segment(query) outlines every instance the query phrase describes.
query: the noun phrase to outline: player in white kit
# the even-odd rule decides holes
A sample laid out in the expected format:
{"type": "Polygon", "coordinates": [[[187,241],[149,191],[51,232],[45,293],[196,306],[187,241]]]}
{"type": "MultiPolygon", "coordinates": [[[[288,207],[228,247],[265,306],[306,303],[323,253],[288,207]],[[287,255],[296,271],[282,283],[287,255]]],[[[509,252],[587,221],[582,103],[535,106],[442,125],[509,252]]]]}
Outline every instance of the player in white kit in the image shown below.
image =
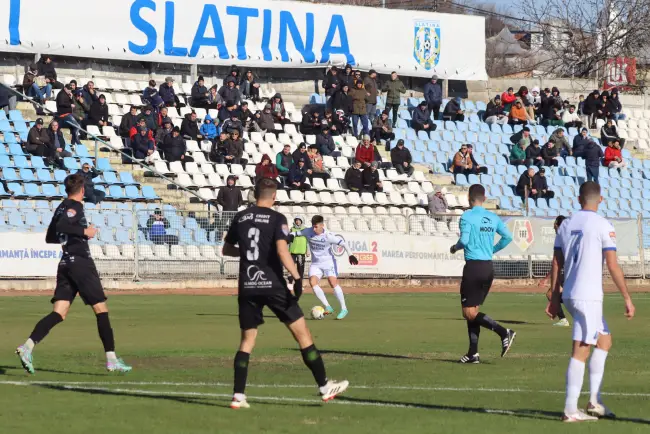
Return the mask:
{"type": "Polygon", "coordinates": [[[312,227],[293,233],[294,236],[302,236],[306,237],[312,257],[312,261],[308,272],[310,284],[316,296],[325,307],[325,313],[329,315],[334,312],[319,284],[321,278],[326,277],[335,294],[341,306],[341,310],[336,319],[341,320],[345,318],[348,313],[342,288],[338,284],[337,278],[338,276],[336,259],[332,250],[333,245],[343,248],[348,256],[351,265],[357,265],[358,261],[356,257],[350,254],[345,244],[344,240],[332,233],[327,231],[324,226],[324,220],[322,216],[318,215],[312,217],[312,227]]]}
{"type": "Polygon", "coordinates": [[[626,309],[625,315],[631,319],[634,315],[635,309],[628,292],[623,273],[617,261],[615,229],[606,219],[596,213],[602,200],[599,185],[594,182],[587,182],[581,185],[579,200],[582,209],[562,224],[556,237],[551,279],[554,290],[546,312],[551,318],[555,318],[560,309],[561,299],[573,318],[573,349],[566,376],[566,397],[564,413],[562,420],[566,422],[576,422],[596,420],[600,417],[614,417],[613,413],[600,401],[600,389],[604,373],[605,362],[613,341],[603,314],[603,290],[602,267],[604,258],[613,281],[624,298],[626,309]],[[578,402],[582,387],[586,363],[592,346],[596,346],[589,362],[590,396],[586,409],[586,413],[578,409],[578,402]],[[564,268],[564,288],[561,294],[558,274],[564,268]]]}

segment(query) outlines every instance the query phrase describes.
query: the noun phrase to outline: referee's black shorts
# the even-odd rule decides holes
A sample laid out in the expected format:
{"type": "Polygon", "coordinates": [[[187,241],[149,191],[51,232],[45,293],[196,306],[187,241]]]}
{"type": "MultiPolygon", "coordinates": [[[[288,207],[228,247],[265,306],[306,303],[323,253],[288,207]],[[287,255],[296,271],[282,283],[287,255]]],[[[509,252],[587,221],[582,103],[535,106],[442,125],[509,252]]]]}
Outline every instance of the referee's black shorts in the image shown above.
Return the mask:
{"type": "Polygon", "coordinates": [[[461,301],[462,307],[473,307],[482,305],[490,290],[494,277],[493,265],[492,261],[468,260],[464,266],[462,279],[460,289],[461,301]]]}

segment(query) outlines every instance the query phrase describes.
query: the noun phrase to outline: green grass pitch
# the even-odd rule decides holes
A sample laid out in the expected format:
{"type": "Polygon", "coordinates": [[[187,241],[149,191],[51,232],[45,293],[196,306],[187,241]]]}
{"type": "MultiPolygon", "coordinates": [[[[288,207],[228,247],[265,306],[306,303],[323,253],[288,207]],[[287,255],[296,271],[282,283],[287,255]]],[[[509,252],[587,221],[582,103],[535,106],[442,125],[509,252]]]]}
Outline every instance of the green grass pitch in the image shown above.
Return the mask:
{"type": "MultiPolygon", "coordinates": [[[[349,391],[329,404],[320,403],[310,374],[286,329],[273,316],[261,327],[257,347],[251,359],[247,393],[252,409],[235,411],[228,408],[232,390],[232,361],[239,339],[235,297],[113,295],[109,301],[118,354],[135,367],[128,375],[110,374],[104,370],[104,358],[92,311],[77,300],[67,320],[56,328],[34,351],[36,375],[30,377],[22,371],[12,350],[26,339],[35,323],[50,309],[47,297],[0,297],[0,433],[120,433],[308,433],[481,433],[650,433],[650,295],[636,294],[637,317],[630,322],[623,317],[623,303],[618,295],[606,295],[605,313],[614,337],[614,346],[607,363],[603,392],[605,403],[618,414],[620,420],[568,426],[559,422],[564,401],[564,376],[571,345],[569,328],[554,328],[544,314],[545,295],[491,294],[483,310],[519,333],[511,353],[501,360],[498,336],[482,329],[480,351],[483,364],[467,366],[454,363],[467,349],[466,325],[460,318],[459,296],[450,294],[348,295],[349,317],[343,321],[308,321],[318,346],[323,352],[329,377],[351,381],[349,391]]],[[[305,295],[301,304],[306,312],[317,301],[311,293],[305,295]]],[[[584,392],[590,387],[586,374],[584,392]]]]}

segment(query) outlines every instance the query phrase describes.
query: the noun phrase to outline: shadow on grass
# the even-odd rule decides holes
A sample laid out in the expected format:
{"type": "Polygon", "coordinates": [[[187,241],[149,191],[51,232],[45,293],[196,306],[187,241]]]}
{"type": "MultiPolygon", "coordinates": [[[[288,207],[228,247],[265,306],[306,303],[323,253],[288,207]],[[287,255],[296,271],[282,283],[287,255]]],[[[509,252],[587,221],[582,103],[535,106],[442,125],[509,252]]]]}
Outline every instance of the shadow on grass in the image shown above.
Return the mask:
{"type": "MultiPolygon", "coordinates": [[[[40,372],[62,374],[71,375],[94,376],[99,376],[103,377],[108,376],[111,374],[105,373],[79,372],[67,371],[49,369],[37,368],[35,372],[40,372]]],[[[0,366],[0,375],[11,375],[6,370],[17,370],[23,372],[25,371],[21,366],[17,365],[15,366],[0,366]]]]}
{"type": "Polygon", "coordinates": [[[197,313],[196,316],[221,316],[234,317],[238,317],[238,314],[219,313],[197,313]]]}
{"type": "MultiPolygon", "coordinates": [[[[547,322],[532,322],[517,320],[504,320],[498,319],[497,322],[505,324],[526,325],[532,325],[547,324],[547,322]]],[[[467,322],[464,318],[460,317],[449,318],[435,317],[428,317],[427,320],[455,321],[467,322]]]]}
{"type": "MultiPolygon", "coordinates": [[[[422,358],[413,356],[409,356],[394,354],[377,353],[369,352],[353,351],[335,350],[323,349],[319,349],[320,353],[324,355],[330,354],[335,355],[345,355],[363,357],[368,357],[383,358],[394,359],[417,360],[425,360],[422,358]]],[[[301,350],[294,348],[289,349],[296,352],[301,350]]]]}
{"type": "MultiPolygon", "coordinates": [[[[470,407],[447,405],[426,404],[384,400],[362,399],[343,396],[338,396],[337,401],[349,402],[361,405],[394,407],[401,408],[409,408],[444,411],[451,411],[465,413],[489,414],[513,417],[543,420],[559,421],[564,414],[561,412],[555,412],[542,410],[520,409],[509,410],[507,409],[489,409],[477,407],[470,407]]],[[[650,420],[638,418],[617,418],[613,419],[602,420],[608,422],[624,422],[650,425],[650,420]]]]}

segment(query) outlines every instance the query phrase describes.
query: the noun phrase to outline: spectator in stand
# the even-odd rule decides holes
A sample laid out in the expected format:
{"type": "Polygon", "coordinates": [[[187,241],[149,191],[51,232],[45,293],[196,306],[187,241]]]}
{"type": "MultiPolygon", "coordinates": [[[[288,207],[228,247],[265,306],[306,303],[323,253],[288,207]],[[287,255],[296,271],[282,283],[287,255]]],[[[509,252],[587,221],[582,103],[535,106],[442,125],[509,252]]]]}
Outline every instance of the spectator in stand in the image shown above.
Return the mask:
{"type": "Polygon", "coordinates": [[[383,162],[383,159],[376,145],[376,141],[371,141],[371,145],[373,148],[374,162],[378,162],[378,167],[382,169],[388,169],[392,168],[392,164],[389,162],[383,162]]]}
{"type": "Polygon", "coordinates": [[[428,135],[431,131],[435,131],[437,127],[432,121],[430,117],[431,116],[430,112],[428,108],[427,102],[423,101],[419,103],[418,107],[414,109],[412,116],[411,124],[416,133],[420,131],[425,131],[428,135]]]}
{"type": "Polygon", "coordinates": [[[194,107],[203,108],[207,109],[210,108],[210,103],[208,100],[210,93],[207,88],[204,84],[204,77],[199,75],[198,79],[193,86],[191,90],[191,105],[194,107]]]}
{"type": "Polygon", "coordinates": [[[30,65],[23,79],[23,91],[27,96],[32,98],[37,102],[43,104],[51,97],[52,85],[46,82],[45,78],[39,79],[38,76],[38,71],[36,65],[30,65]]]}
{"type": "Polygon", "coordinates": [[[237,112],[237,106],[231,101],[229,101],[224,104],[221,107],[218,113],[218,118],[219,122],[217,123],[222,123],[231,118],[231,113],[233,112],[237,112]]]}
{"type": "Polygon", "coordinates": [[[79,132],[79,124],[83,119],[77,120],[73,112],[78,113],[78,108],[73,99],[72,92],[70,85],[65,85],[63,91],[59,92],[56,98],[57,112],[57,117],[62,127],[64,126],[69,128],[72,136],[71,144],[75,145],[80,143],[79,132]]]}
{"type": "Polygon", "coordinates": [[[46,83],[50,85],[52,89],[62,89],[64,85],[57,80],[57,75],[54,64],[50,55],[43,55],[37,63],[36,67],[38,71],[39,76],[43,76],[46,83]]]}
{"type": "Polygon", "coordinates": [[[472,155],[473,149],[472,145],[466,144],[462,144],[460,150],[455,155],[453,161],[453,174],[462,174],[466,175],[473,174],[487,174],[487,168],[479,165],[478,164],[472,155]]]}
{"type": "Polygon", "coordinates": [[[400,139],[397,142],[396,147],[390,151],[391,161],[393,166],[398,174],[407,174],[407,176],[411,177],[414,171],[414,169],[411,164],[412,162],[412,157],[409,150],[404,146],[404,140],[400,139]]]}
{"type": "Polygon", "coordinates": [[[604,167],[611,168],[619,169],[627,167],[626,163],[622,158],[621,146],[617,139],[615,139],[609,142],[604,154],[603,165],[604,167]]]}
{"type": "Polygon", "coordinates": [[[600,146],[595,141],[590,141],[585,148],[583,153],[585,160],[586,165],[586,169],[587,181],[592,181],[598,183],[599,173],[599,169],[601,165],[601,158],[603,158],[604,154],[600,146]]]}
{"type": "Polygon", "coordinates": [[[340,87],[340,80],[338,68],[333,65],[327,73],[325,78],[323,81],[322,85],[325,90],[325,95],[330,98],[340,87]]]}
{"type": "Polygon", "coordinates": [[[238,208],[243,205],[243,199],[241,195],[240,188],[235,185],[238,178],[234,175],[227,176],[226,186],[220,188],[216,200],[217,204],[221,206],[223,212],[237,212],[238,208]]]}
{"type": "Polygon", "coordinates": [[[368,119],[366,107],[366,101],[367,93],[363,86],[363,82],[360,80],[355,83],[355,86],[349,93],[352,100],[352,119],[353,133],[355,137],[359,137],[358,126],[359,120],[361,120],[363,135],[369,135],[369,130],[368,119]]]}
{"type": "Polygon", "coordinates": [[[137,134],[138,134],[141,127],[147,128],[147,129],[149,138],[153,141],[154,140],[153,131],[149,129],[148,129],[146,124],[146,120],[143,118],[139,118],[138,122],[130,131],[129,135],[131,139],[137,134]]]}
{"type": "Polygon", "coordinates": [[[537,195],[538,191],[535,189],[533,181],[535,176],[535,171],[533,167],[529,167],[527,170],[522,173],[515,188],[517,195],[521,197],[522,202],[526,203],[526,198],[529,197],[533,198],[537,195]]]}
{"type": "Polygon", "coordinates": [[[447,119],[453,121],[457,121],[461,122],[465,120],[464,111],[460,108],[461,100],[460,96],[450,100],[449,100],[444,109],[443,114],[443,119],[447,119]]]}
{"type": "Polygon", "coordinates": [[[530,133],[530,129],[524,126],[522,130],[514,134],[510,137],[510,141],[515,145],[520,145],[523,143],[524,150],[529,147],[531,140],[530,133]]]}
{"type": "Polygon", "coordinates": [[[0,110],[4,110],[6,116],[9,112],[11,110],[9,102],[10,96],[9,90],[4,84],[0,83],[0,110]]]}
{"type": "Polygon", "coordinates": [[[220,88],[218,92],[222,100],[226,101],[230,101],[238,106],[241,101],[241,95],[240,91],[237,87],[237,82],[235,77],[230,76],[225,79],[225,85],[220,88]]]}
{"type": "Polygon", "coordinates": [[[192,111],[191,113],[187,113],[184,118],[181,124],[180,131],[181,135],[186,139],[190,140],[199,141],[203,140],[203,136],[204,135],[200,134],[197,118],[196,112],[192,111]]]}
{"type": "Polygon", "coordinates": [[[347,84],[351,90],[354,86],[354,78],[353,69],[351,65],[350,64],[346,64],[342,74],[340,78],[341,84],[347,84]]]}
{"type": "Polygon", "coordinates": [[[161,209],[157,208],[154,212],[154,214],[150,216],[146,224],[148,231],[150,241],[157,245],[178,245],[179,241],[177,236],[166,234],[166,230],[171,227],[169,221],[162,214],[161,209]]]}
{"type": "Polygon", "coordinates": [[[84,178],[84,202],[90,203],[97,204],[101,202],[105,199],[106,193],[103,191],[96,189],[94,183],[93,179],[99,176],[100,174],[95,168],[91,167],[88,163],[84,163],[82,166],[81,174],[84,178]]]}
{"type": "Polygon", "coordinates": [[[169,118],[168,109],[165,105],[159,109],[158,114],[154,114],[154,120],[155,118],[157,128],[155,129],[163,128],[163,123],[164,119],[169,118]]]}
{"type": "Polygon", "coordinates": [[[376,118],[373,124],[373,128],[371,134],[371,138],[376,141],[385,140],[386,144],[385,148],[387,151],[390,150],[390,142],[395,139],[395,135],[392,131],[391,125],[389,119],[388,121],[389,113],[386,109],[381,114],[381,116],[376,118]]]}
{"type": "Polygon", "coordinates": [[[528,95],[527,98],[533,109],[533,119],[537,120],[540,114],[541,100],[540,90],[539,87],[534,87],[528,95]]]}
{"type": "Polygon", "coordinates": [[[233,79],[238,89],[240,87],[241,77],[240,70],[238,66],[236,65],[232,65],[228,74],[224,79],[223,81],[223,85],[226,85],[229,79],[233,79]]]}
{"type": "Polygon", "coordinates": [[[513,146],[511,150],[510,159],[510,164],[515,166],[522,165],[526,165],[526,149],[521,142],[520,144],[513,146]]]}
{"type": "Polygon", "coordinates": [[[585,100],[584,95],[579,95],[579,100],[577,110],[578,114],[582,117],[585,116],[584,110],[585,100]]]}
{"type": "Polygon", "coordinates": [[[501,98],[502,103],[506,112],[510,112],[509,111],[511,107],[514,103],[517,97],[514,93],[514,89],[510,86],[506,91],[502,93],[501,98]]]}
{"type": "Polygon", "coordinates": [[[204,119],[204,123],[201,125],[200,132],[204,139],[206,139],[212,142],[217,138],[217,128],[213,121],[212,117],[208,113],[204,119]]]}
{"type": "Polygon", "coordinates": [[[360,192],[363,188],[362,172],[361,169],[362,163],[358,161],[354,161],[351,167],[348,168],[344,176],[344,180],[348,189],[355,192],[360,192]]]}
{"type": "Polygon", "coordinates": [[[323,160],[322,156],[319,152],[318,146],[314,145],[310,145],[308,149],[308,154],[310,161],[311,171],[311,176],[317,178],[325,179],[329,178],[329,175],[326,171],[323,160]]]}
{"type": "Polygon", "coordinates": [[[230,112],[230,119],[228,119],[223,123],[221,128],[231,135],[234,130],[238,131],[240,137],[243,137],[243,125],[239,117],[239,111],[234,110],[230,112]]]}
{"type": "Polygon", "coordinates": [[[544,160],[544,166],[558,166],[558,150],[553,143],[549,141],[542,149],[541,153],[544,160]]]}
{"type": "Polygon", "coordinates": [[[307,178],[307,172],[304,159],[301,159],[293,163],[289,171],[289,174],[286,180],[286,184],[288,188],[292,190],[296,190],[305,191],[310,190],[310,185],[306,182],[307,178]]]}
{"type": "Polygon", "coordinates": [[[588,117],[588,128],[596,128],[595,123],[597,118],[597,114],[599,107],[600,94],[598,90],[594,90],[591,94],[587,96],[586,100],[584,102],[583,114],[588,117]]]}
{"type": "Polygon", "coordinates": [[[84,85],[82,90],[84,99],[87,105],[91,107],[93,103],[99,100],[99,95],[94,85],[94,81],[88,81],[87,85],[84,85]]]}
{"type": "Polygon", "coordinates": [[[213,142],[209,155],[209,159],[211,162],[223,164],[226,153],[226,142],[229,137],[228,133],[222,130],[217,138],[213,142]]]}
{"type": "Polygon", "coordinates": [[[617,88],[613,88],[610,93],[610,96],[608,102],[608,106],[611,117],[615,120],[622,120],[627,119],[625,115],[621,113],[622,109],[622,105],[619,99],[619,94],[617,88]]]}
{"type": "Polygon", "coordinates": [[[532,124],[536,123],[535,120],[535,112],[534,107],[529,98],[529,92],[527,86],[521,86],[517,93],[515,94],[518,100],[522,101],[522,105],[526,112],[527,116],[527,121],[532,124]]]}
{"type": "Polygon", "coordinates": [[[364,135],[362,139],[362,143],[357,146],[355,153],[355,159],[360,162],[361,162],[364,168],[369,167],[374,160],[374,149],[371,144],[371,140],[369,135],[364,135]]]}
{"type": "Polygon", "coordinates": [[[370,124],[373,124],[377,116],[377,99],[379,94],[378,85],[376,80],[377,74],[375,70],[371,69],[368,74],[368,75],[363,81],[363,85],[366,91],[366,114],[368,118],[370,124]]]}
{"type": "Polygon", "coordinates": [[[582,128],[582,122],[579,115],[576,113],[576,109],[575,105],[570,105],[568,109],[563,111],[562,116],[562,120],[566,129],[574,127],[578,129],[582,128]]]}
{"type": "Polygon", "coordinates": [[[448,212],[449,208],[448,203],[442,192],[442,189],[437,185],[434,190],[427,195],[428,203],[428,210],[430,214],[444,214],[448,212]]]}
{"type": "Polygon", "coordinates": [[[59,162],[63,158],[72,156],[72,153],[66,150],[66,144],[65,139],[63,133],[60,128],[59,122],[55,119],[51,121],[47,131],[48,134],[51,150],[50,152],[52,153],[55,161],[59,162]]]}
{"type": "Polygon", "coordinates": [[[271,112],[272,108],[270,104],[266,104],[263,111],[260,114],[258,121],[260,127],[264,133],[275,132],[275,124],[273,116],[271,112]]]}
{"type": "Polygon", "coordinates": [[[480,174],[487,174],[488,172],[488,168],[480,165],[481,164],[478,164],[473,155],[473,145],[468,143],[467,147],[467,151],[469,154],[472,164],[472,168],[475,174],[479,175],[480,174]]]}
{"type": "Polygon", "coordinates": [[[536,192],[533,198],[537,200],[542,199],[550,199],[555,197],[555,193],[549,189],[544,166],[533,176],[533,187],[536,192]]]}
{"type": "Polygon", "coordinates": [[[44,122],[42,118],[37,118],[33,127],[29,130],[26,144],[25,145],[25,150],[31,154],[37,156],[45,157],[46,156],[51,156],[50,149],[50,138],[46,129],[43,128],[44,122]]]}
{"type": "Polygon", "coordinates": [[[297,148],[292,155],[293,163],[296,163],[301,160],[305,162],[305,168],[310,176],[312,172],[311,161],[308,154],[306,144],[304,143],[300,143],[297,148]]]}
{"type": "MultiPolygon", "coordinates": [[[[145,125],[139,125],[137,134],[131,137],[130,146],[133,151],[133,157],[139,160],[143,160],[152,155],[155,149],[155,144],[151,136],[151,131],[147,129],[145,125]]],[[[169,158],[167,154],[165,153],[166,158],[169,158]]]]}
{"type": "Polygon", "coordinates": [[[574,157],[583,157],[584,150],[591,139],[588,135],[588,128],[582,128],[581,133],[574,137],[573,143],[573,147],[572,152],[574,157]]]}
{"type": "Polygon", "coordinates": [[[542,150],[540,146],[539,140],[536,139],[532,141],[531,145],[526,148],[525,157],[526,155],[526,167],[534,166],[533,165],[539,168],[544,165],[544,160],[541,154],[542,150]]]}
{"type": "Polygon", "coordinates": [[[330,133],[330,129],[328,123],[323,123],[322,127],[322,131],[316,136],[316,146],[317,148],[323,156],[339,157],[342,154],[337,150],[336,145],[330,133]]]}
{"type": "Polygon", "coordinates": [[[328,108],[325,111],[323,122],[327,122],[330,127],[330,134],[333,136],[340,136],[343,129],[343,125],[339,121],[338,117],[334,116],[332,110],[328,108]]]}
{"type": "Polygon", "coordinates": [[[273,116],[274,122],[282,125],[283,126],[291,122],[286,118],[286,112],[284,104],[282,97],[280,93],[276,93],[270,101],[271,105],[271,113],[273,116]]]}
{"type": "Polygon", "coordinates": [[[504,108],[501,102],[501,97],[497,94],[493,99],[488,102],[486,110],[484,115],[485,119],[485,123],[490,124],[495,124],[504,125],[508,123],[508,117],[505,113],[504,108]]]}
{"type": "Polygon", "coordinates": [[[164,145],[166,138],[172,134],[173,128],[173,123],[170,118],[166,118],[163,122],[163,127],[157,130],[155,136],[155,147],[158,151],[160,156],[163,160],[167,159],[165,155],[165,145],[164,145]]]}
{"type": "Polygon", "coordinates": [[[393,71],[389,80],[384,83],[381,91],[386,93],[386,110],[391,111],[391,109],[393,114],[392,119],[392,126],[395,127],[397,120],[399,108],[401,100],[401,94],[406,93],[406,89],[402,81],[398,77],[397,72],[393,71]]]}
{"type": "Polygon", "coordinates": [[[509,119],[508,123],[511,125],[528,125],[528,115],[522,103],[521,99],[517,99],[511,107],[509,115],[509,119]]]}
{"type": "Polygon", "coordinates": [[[90,108],[86,125],[95,125],[99,127],[112,126],[112,125],[108,120],[109,115],[108,111],[108,107],[105,97],[102,93],[99,97],[98,101],[94,102],[90,108]]]}
{"type": "MultiPolygon", "coordinates": [[[[72,110],[72,115],[79,125],[84,124],[89,115],[91,106],[87,105],[83,97],[83,93],[81,90],[77,90],[74,94],[74,106],[72,110]]],[[[66,94],[64,86],[64,92],[59,92],[59,95],[57,95],[57,100],[62,93],[66,94]]]]}
{"type": "Polygon", "coordinates": [[[563,106],[563,102],[560,96],[559,91],[555,86],[549,94],[548,88],[544,90],[544,95],[542,95],[541,111],[544,119],[543,123],[548,126],[562,126],[561,113],[563,106]]]}
{"type": "Polygon", "coordinates": [[[331,103],[332,107],[335,111],[342,110],[347,117],[352,113],[353,109],[353,102],[352,97],[349,92],[349,87],[347,83],[341,83],[340,89],[333,94],[331,99],[331,103]]]}
{"type": "Polygon", "coordinates": [[[430,81],[425,84],[423,91],[425,100],[429,110],[433,115],[433,120],[439,120],[440,116],[440,107],[442,104],[442,87],[440,82],[439,84],[437,75],[433,75],[430,81]]]}
{"type": "Polygon", "coordinates": [[[192,157],[186,155],[187,150],[186,141],[180,133],[180,129],[178,127],[174,127],[171,136],[166,137],[165,146],[165,154],[167,161],[172,162],[180,161],[185,168],[185,163],[195,161],[192,157]]]}
{"type": "Polygon", "coordinates": [[[249,132],[261,132],[261,129],[258,124],[255,116],[253,112],[249,108],[248,102],[243,101],[240,107],[239,114],[239,118],[242,124],[244,131],[249,132]]]}
{"type": "Polygon", "coordinates": [[[559,156],[564,158],[564,157],[572,155],[572,149],[567,138],[563,129],[558,127],[550,136],[549,140],[555,147],[559,156]]]}
{"type": "Polygon", "coordinates": [[[159,90],[159,94],[165,106],[170,107],[182,107],[185,105],[180,103],[180,100],[176,94],[173,86],[174,80],[171,76],[165,77],[165,82],[160,85],[159,90]]]}
{"type": "Polygon", "coordinates": [[[224,105],[224,101],[219,93],[218,93],[216,85],[211,87],[208,91],[207,104],[205,108],[208,109],[213,109],[218,110],[224,105]]]}
{"type": "Polygon", "coordinates": [[[230,132],[230,138],[226,140],[225,145],[225,151],[224,162],[227,164],[240,164],[244,166],[248,163],[247,159],[242,158],[244,150],[244,143],[240,136],[239,131],[235,129],[230,132]]]}
{"type": "Polygon", "coordinates": [[[271,161],[271,157],[267,154],[263,154],[262,157],[261,162],[256,165],[255,172],[256,175],[255,182],[257,182],[262,179],[267,178],[275,180],[279,175],[278,169],[276,167],[271,161]]]}
{"type": "Polygon", "coordinates": [[[158,127],[158,123],[155,115],[151,106],[147,105],[143,110],[139,116],[139,119],[144,119],[147,127],[149,129],[154,132],[158,127]]]}
{"type": "Polygon", "coordinates": [[[605,120],[614,118],[610,110],[609,98],[609,94],[607,91],[603,91],[600,96],[599,101],[597,105],[596,116],[597,119],[605,120]]]}
{"type": "Polygon", "coordinates": [[[291,152],[291,148],[289,144],[285,144],[282,151],[276,155],[276,166],[281,176],[288,176],[290,168],[293,163],[293,156],[291,152]]]}
{"type": "Polygon", "coordinates": [[[69,84],[73,93],[75,93],[79,90],[81,90],[82,89],[78,89],[77,82],[77,81],[73,79],[73,80],[70,81],[69,84]]]}
{"type": "Polygon", "coordinates": [[[379,177],[378,166],[378,162],[374,161],[369,167],[365,168],[362,172],[362,192],[366,192],[374,194],[376,192],[383,192],[383,187],[379,177]]]}
{"type": "Polygon", "coordinates": [[[316,135],[320,132],[321,128],[321,123],[322,121],[319,110],[316,108],[312,108],[311,111],[305,111],[301,122],[300,129],[301,134],[306,135],[316,135]]]}
{"type": "Polygon", "coordinates": [[[246,73],[241,82],[240,89],[244,97],[249,99],[256,103],[261,101],[260,96],[260,84],[256,82],[254,75],[252,70],[247,70],[246,73]]]}
{"type": "Polygon", "coordinates": [[[143,94],[142,100],[147,104],[151,105],[153,107],[157,110],[165,105],[163,100],[158,91],[155,80],[150,80],[148,87],[144,89],[143,94]]]}
{"type": "Polygon", "coordinates": [[[608,119],[605,125],[601,129],[600,136],[601,144],[604,146],[608,146],[609,143],[615,140],[619,142],[622,149],[625,143],[625,139],[620,138],[613,120],[612,119],[608,119]]]}

